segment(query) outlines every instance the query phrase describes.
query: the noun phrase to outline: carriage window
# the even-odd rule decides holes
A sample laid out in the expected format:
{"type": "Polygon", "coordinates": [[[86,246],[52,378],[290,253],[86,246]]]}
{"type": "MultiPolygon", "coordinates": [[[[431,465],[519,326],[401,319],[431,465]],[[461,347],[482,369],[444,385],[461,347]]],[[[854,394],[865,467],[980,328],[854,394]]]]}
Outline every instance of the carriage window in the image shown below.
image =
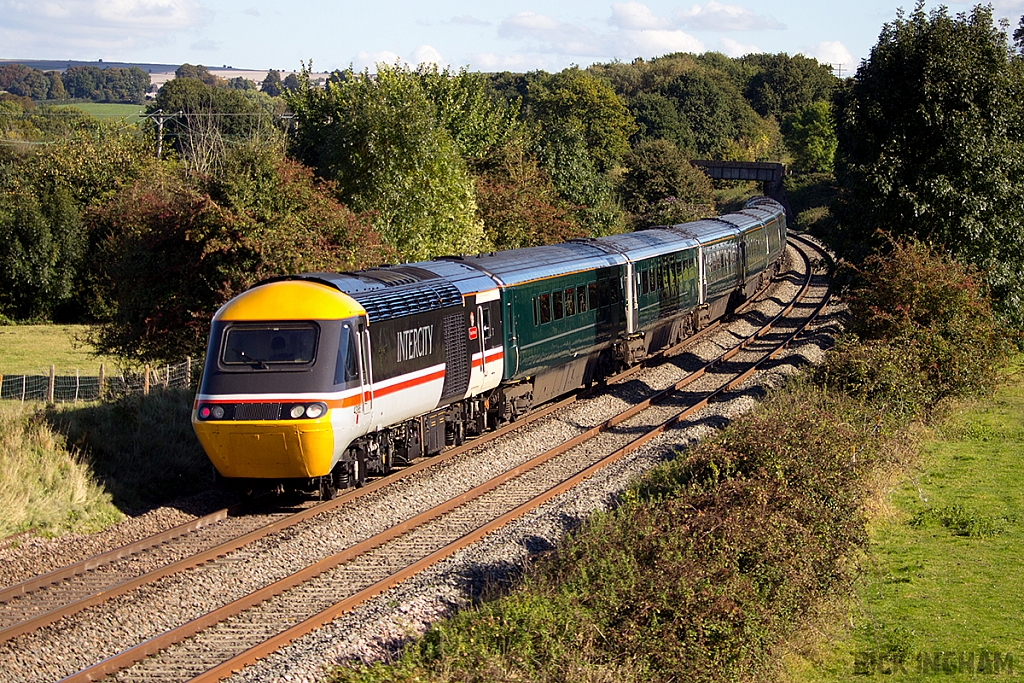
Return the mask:
{"type": "Polygon", "coordinates": [[[588,309],[593,310],[599,308],[598,288],[597,283],[588,283],[588,298],[589,304],[588,309]]]}
{"type": "Polygon", "coordinates": [[[565,316],[568,317],[575,315],[576,312],[575,307],[575,292],[573,288],[565,289],[564,296],[564,300],[565,316]]]}
{"type": "Polygon", "coordinates": [[[249,366],[255,369],[268,369],[272,366],[296,366],[310,364],[314,360],[318,337],[319,328],[313,324],[301,325],[292,324],[280,326],[236,326],[229,329],[226,334],[222,354],[223,365],[236,366],[249,366]]]}
{"type": "Polygon", "coordinates": [[[557,291],[552,294],[552,299],[554,318],[556,320],[562,319],[563,315],[563,294],[561,291],[557,291]]]}
{"type": "Polygon", "coordinates": [[[540,323],[543,324],[551,322],[551,307],[550,294],[543,294],[539,296],[540,319],[540,323]]]}
{"type": "Polygon", "coordinates": [[[644,270],[641,274],[641,293],[647,295],[650,291],[650,279],[648,270],[644,270]]]}
{"type": "Polygon", "coordinates": [[[587,301],[587,290],[585,286],[577,286],[578,312],[582,313],[588,310],[587,301]]]}

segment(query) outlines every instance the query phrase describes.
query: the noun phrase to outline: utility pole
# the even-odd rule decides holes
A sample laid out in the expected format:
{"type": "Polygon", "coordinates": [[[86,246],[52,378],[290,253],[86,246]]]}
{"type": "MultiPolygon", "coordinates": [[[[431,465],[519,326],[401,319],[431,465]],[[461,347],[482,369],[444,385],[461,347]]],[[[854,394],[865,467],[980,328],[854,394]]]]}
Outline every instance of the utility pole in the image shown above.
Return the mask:
{"type": "Polygon", "coordinates": [[[164,122],[181,114],[180,110],[174,114],[164,115],[163,110],[159,109],[150,114],[144,115],[143,118],[149,118],[156,122],[157,128],[157,141],[156,156],[157,160],[161,160],[162,150],[162,134],[164,122]]]}

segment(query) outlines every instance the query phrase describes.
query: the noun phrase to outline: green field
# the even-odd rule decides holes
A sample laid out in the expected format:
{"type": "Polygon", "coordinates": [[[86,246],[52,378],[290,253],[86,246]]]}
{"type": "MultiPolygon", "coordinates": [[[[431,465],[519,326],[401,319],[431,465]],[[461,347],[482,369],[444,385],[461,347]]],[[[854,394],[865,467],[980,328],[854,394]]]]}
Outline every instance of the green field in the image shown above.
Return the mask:
{"type": "Polygon", "coordinates": [[[90,115],[100,119],[109,118],[122,118],[129,122],[134,122],[140,120],[140,115],[145,109],[145,105],[127,104],[95,103],[77,103],[75,104],[65,105],[55,108],[72,108],[80,110],[90,115]]]}
{"type": "Polygon", "coordinates": [[[925,447],[921,463],[890,496],[893,512],[872,525],[870,554],[863,563],[863,576],[841,637],[825,646],[825,652],[813,666],[806,660],[797,665],[796,681],[861,681],[872,678],[896,681],[974,681],[981,674],[1021,675],[1024,670],[1024,572],[1020,551],[1024,543],[1024,396],[1024,360],[1019,359],[1010,381],[993,399],[953,417],[925,447]]]}
{"type": "Polygon", "coordinates": [[[0,326],[0,374],[46,374],[51,364],[55,365],[59,374],[77,369],[84,375],[97,375],[100,363],[105,363],[108,371],[117,367],[117,358],[96,356],[84,340],[88,327],[80,325],[17,325],[13,326],[0,326]]]}

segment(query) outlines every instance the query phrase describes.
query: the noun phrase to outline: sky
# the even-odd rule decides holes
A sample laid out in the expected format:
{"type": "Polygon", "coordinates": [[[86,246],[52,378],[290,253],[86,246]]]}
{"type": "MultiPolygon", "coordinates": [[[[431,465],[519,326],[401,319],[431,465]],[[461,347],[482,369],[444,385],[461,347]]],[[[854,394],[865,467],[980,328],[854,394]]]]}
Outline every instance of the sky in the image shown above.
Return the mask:
{"type": "MultiPolygon", "coordinates": [[[[836,3],[813,0],[704,0],[695,4],[668,0],[601,2],[574,0],[444,0],[307,1],[287,3],[265,0],[0,0],[0,58],[204,64],[209,67],[294,70],[311,60],[317,72],[352,66],[360,70],[380,62],[434,63],[478,71],[558,71],[569,66],[657,57],[666,53],[717,51],[733,57],[760,52],[802,53],[850,74],[869,53],[884,23],[893,20],[899,7],[911,12],[914,0],[858,0],[836,3]]],[[[1024,9],[1024,0],[994,0],[995,13],[1015,27],[1024,9]]],[[[948,2],[951,13],[970,11],[972,3],[948,2]]]]}

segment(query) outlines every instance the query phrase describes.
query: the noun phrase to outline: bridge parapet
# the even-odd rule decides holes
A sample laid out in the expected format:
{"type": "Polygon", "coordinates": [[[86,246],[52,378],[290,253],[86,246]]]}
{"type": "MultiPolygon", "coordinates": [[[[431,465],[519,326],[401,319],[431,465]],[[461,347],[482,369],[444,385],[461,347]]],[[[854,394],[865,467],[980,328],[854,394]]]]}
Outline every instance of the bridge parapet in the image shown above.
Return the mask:
{"type": "Polygon", "coordinates": [[[777,200],[785,207],[787,215],[787,221],[792,222],[794,218],[784,191],[783,180],[786,173],[786,165],[778,163],[702,160],[692,160],[691,164],[700,169],[712,179],[754,181],[761,182],[763,194],[777,200]]]}

